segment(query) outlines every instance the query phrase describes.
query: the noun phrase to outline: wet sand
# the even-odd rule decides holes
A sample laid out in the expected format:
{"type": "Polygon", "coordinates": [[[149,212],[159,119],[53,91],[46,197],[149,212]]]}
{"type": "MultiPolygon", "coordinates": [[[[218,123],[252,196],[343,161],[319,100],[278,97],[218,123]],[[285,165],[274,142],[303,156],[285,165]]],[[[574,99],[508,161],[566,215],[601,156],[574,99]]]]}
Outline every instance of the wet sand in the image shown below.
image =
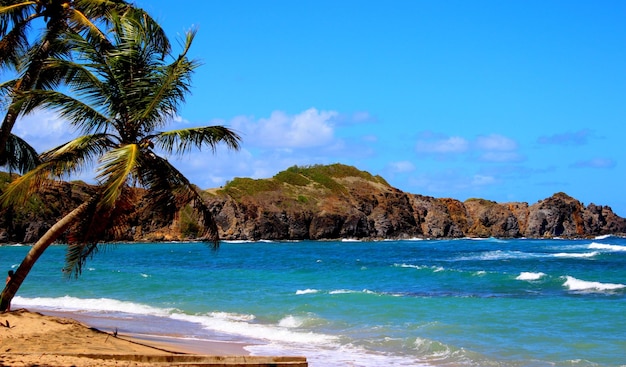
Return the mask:
{"type": "Polygon", "coordinates": [[[41,314],[21,309],[0,314],[0,366],[75,366],[80,367],[103,366],[171,366],[192,364],[198,366],[307,366],[306,359],[302,357],[264,357],[250,356],[244,349],[245,344],[237,343],[205,340],[189,339],[165,335],[125,334],[100,330],[72,318],[41,314]]]}

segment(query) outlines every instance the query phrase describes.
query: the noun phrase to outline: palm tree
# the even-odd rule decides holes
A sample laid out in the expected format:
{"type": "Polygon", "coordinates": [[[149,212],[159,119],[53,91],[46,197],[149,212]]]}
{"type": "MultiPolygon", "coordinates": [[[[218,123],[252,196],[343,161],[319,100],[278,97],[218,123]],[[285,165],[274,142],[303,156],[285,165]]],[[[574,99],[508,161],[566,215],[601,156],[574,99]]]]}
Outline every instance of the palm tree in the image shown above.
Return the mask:
{"type": "Polygon", "coordinates": [[[46,187],[56,179],[77,171],[97,158],[98,192],[92,198],[75,209],[51,228],[31,249],[0,296],[0,309],[4,311],[40,254],[65,231],[69,229],[66,272],[78,276],[85,261],[98,251],[98,242],[104,232],[118,230],[134,201],[132,186],[144,189],[149,209],[166,219],[171,219],[182,205],[190,204],[196,211],[202,228],[201,239],[217,247],[218,239],[217,227],[200,192],[187,178],[158,153],[184,153],[193,148],[209,147],[214,151],[219,143],[223,143],[235,150],[239,149],[240,136],[223,126],[198,127],[164,132],[156,131],[172,119],[190,87],[191,76],[198,63],[186,57],[196,32],[187,32],[183,50],[171,63],[167,63],[158,52],[159,47],[153,36],[155,30],[140,17],[125,15],[114,20],[113,48],[101,53],[96,45],[80,37],[72,37],[71,41],[82,63],[59,60],[60,69],[67,70],[65,77],[73,92],[73,96],[50,90],[33,90],[23,93],[25,112],[38,105],[53,109],[81,130],[84,135],[43,154],[41,164],[9,185],[0,199],[4,205],[14,205],[27,197],[32,192],[46,187]]]}
{"type": "MultiPolygon", "coordinates": [[[[109,26],[111,13],[137,12],[143,15],[153,26],[158,27],[142,10],[122,0],[0,0],[0,69],[13,69],[18,76],[16,79],[0,84],[0,89],[11,101],[8,106],[0,128],[0,166],[8,164],[24,172],[37,163],[35,157],[31,156],[32,148],[17,143],[16,139],[11,132],[20,114],[24,112],[21,92],[33,89],[52,88],[58,86],[60,76],[48,69],[46,60],[52,57],[68,56],[71,52],[63,38],[68,34],[78,33],[103,47],[107,46],[107,37],[98,26],[109,26]],[[34,36],[28,32],[33,28],[38,28],[42,21],[45,23],[42,33],[34,36]],[[13,161],[17,158],[26,158],[16,166],[13,161]],[[29,43],[31,38],[35,39],[34,44],[29,43]],[[25,149],[13,151],[20,148],[25,149]]],[[[155,34],[160,43],[160,50],[164,53],[169,52],[169,42],[162,31],[155,34]]]]}

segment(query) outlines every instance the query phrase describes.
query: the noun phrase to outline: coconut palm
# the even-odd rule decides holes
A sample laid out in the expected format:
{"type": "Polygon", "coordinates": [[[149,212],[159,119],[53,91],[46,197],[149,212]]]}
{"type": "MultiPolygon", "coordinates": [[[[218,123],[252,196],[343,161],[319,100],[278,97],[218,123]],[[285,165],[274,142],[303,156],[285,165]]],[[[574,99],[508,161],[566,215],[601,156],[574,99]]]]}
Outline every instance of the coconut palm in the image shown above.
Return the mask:
{"type": "Polygon", "coordinates": [[[186,56],[196,32],[187,32],[182,52],[169,63],[158,54],[159,47],[153,36],[154,29],[141,17],[122,16],[115,20],[112,49],[102,53],[94,44],[75,36],[71,41],[81,60],[74,64],[66,60],[59,60],[59,64],[65,64],[66,77],[72,90],[72,96],[49,90],[34,90],[23,93],[25,112],[37,106],[55,109],[59,114],[81,130],[83,135],[42,155],[43,163],[11,183],[0,198],[4,205],[15,205],[36,190],[46,189],[56,179],[77,171],[97,159],[98,192],[89,200],[79,206],[52,227],[32,248],[1,295],[0,310],[4,310],[39,256],[52,242],[69,229],[66,273],[78,275],[85,261],[98,251],[98,242],[106,232],[119,230],[124,222],[124,217],[136,203],[131,185],[146,191],[143,201],[149,203],[148,209],[166,220],[173,218],[178,209],[187,204],[196,210],[202,230],[200,238],[215,246],[218,242],[217,227],[201,194],[195,186],[160,154],[184,153],[193,148],[209,147],[213,150],[221,143],[232,149],[239,149],[240,136],[223,126],[198,127],[164,132],[157,131],[173,119],[179,105],[189,91],[191,74],[199,64],[186,56]]]}
{"type": "MultiPolygon", "coordinates": [[[[11,133],[18,117],[23,111],[20,93],[31,89],[54,88],[58,86],[60,75],[48,68],[46,60],[52,57],[68,57],[71,51],[68,47],[69,43],[62,41],[66,35],[78,33],[105,48],[107,44],[107,38],[100,28],[109,26],[111,13],[139,12],[155,27],[159,27],[142,10],[122,0],[0,0],[0,69],[13,70],[17,75],[16,79],[0,84],[0,90],[9,100],[0,129],[0,165],[10,164],[17,158],[26,158],[23,162],[15,166],[23,171],[33,167],[29,163],[36,163],[35,157],[29,155],[33,149],[17,143],[11,133]],[[43,29],[40,34],[33,35],[30,29],[43,29]],[[12,149],[25,148],[17,151],[12,149]]],[[[155,33],[162,52],[169,52],[169,43],[163,32],[155,33]]]]}

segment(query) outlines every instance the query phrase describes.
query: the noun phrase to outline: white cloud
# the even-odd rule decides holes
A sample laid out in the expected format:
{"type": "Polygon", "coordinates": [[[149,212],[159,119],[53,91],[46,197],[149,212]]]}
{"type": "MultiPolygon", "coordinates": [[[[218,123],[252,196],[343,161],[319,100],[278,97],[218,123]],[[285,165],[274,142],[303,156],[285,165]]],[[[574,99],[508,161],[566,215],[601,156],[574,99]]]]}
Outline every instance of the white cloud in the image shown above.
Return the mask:
{"type": "Polygon", "coordinates": [[[356,122],[368,122],[373,120],[373,118],[370,114],[370,113],[365,111],[361,111],[359,112],[355,112],[352,116],[352,120],[356,122]]]}
{"type": "Polygon", "coordinates": [[[402,173],[411,172],[415,170],[415,167],[413,163],[409,161],[400,161],[398,162],[391,162],[389,165],[389,170],[393,173],[402,173]]]}
{"type": "Polygon", "coordinates": [[[495,183],[496,179],[492,176],[489,176],[477,174],[476,173],[473,177],[472,182],[472,186],[482,186],[491,184],[495,183]]]}
{"type": "Polygon", "coordinates": [[[598,168],[602,169],[609,168],[614,168],[617,163],[613,159],[599,158],[594,158],[587,160],[579,161],[573,164],[572,167],[577,168],[598,168]]]}
{"type": "Polygon", "coordinates": [[[490,151],[512,151],[517,149],[518,147],[517,143],[513,140],[504,136],[496,134],[492,134],[485,136],[478,136],[476,139],[476,144],[478,149],[490,151]]]}
{"type": "Polygon", "coordinates": [[[245,117],[234,118],[231,122],[231,127],[245,135],[245,145],[279,149],[284,148],[307,148],[323,146],[332,142],[334,138],[334,127],[332,121],[339,114],[334,111],[319,111],[313,107],[301,113],[291,116],[281,111],[274,111],[269,118],[255,120],[245,117]]]}
{"type": "Polygon", "coordinates": [[[454,155],[467,154],[469,160],[477,159],[484,162],[518,162],[524,160],[524,157],[517,152],[519,147],[516,141],[507,137],[498,134],[482,135],[471,140],[458,136],[443,136],[429,131],[420,133],[420,137],[416,145],[417,152],[435,155],[440,158],[454,155]]]}
{"type": "Polygon", "coordinates": [[[524,160],[524,157],[516,152],[489,151],[491,152],[486,152],[481,155],[480,158],[481,161],[490,162],[502,162],[500,163],[509,162],[519,162],[524,160]]]}
{"type": "Polygon", "coordinates": [[[417,142],[416,148],[418,152],[431,153],[447,154],[448,153],[462,153],[467,151],[469,147],[469,143],[466,139],[457,136],[453,136],[445,139],[441,139],[433,141],[421,140],[417,142]]]}
{"type": "Polygon", "coordinates": [[[38,152],[42,152],[58,146],[78,136],[78,132],[54,112],[46,110],[38,110],[30,114],[19,118],[11,132],[25,140],[35,148],[38,152]]]}

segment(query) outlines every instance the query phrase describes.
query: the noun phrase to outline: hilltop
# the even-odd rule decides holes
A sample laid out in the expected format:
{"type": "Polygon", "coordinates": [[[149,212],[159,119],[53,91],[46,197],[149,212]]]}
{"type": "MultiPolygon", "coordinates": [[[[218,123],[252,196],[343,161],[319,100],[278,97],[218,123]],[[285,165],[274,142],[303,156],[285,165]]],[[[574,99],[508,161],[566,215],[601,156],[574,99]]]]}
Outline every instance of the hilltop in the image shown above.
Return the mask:
{"type": "MultiPolygon", "coordinates": [[[[559,193],[530,205],[524,202],[499,203],[483,199],[470,199],[463,202],[450,198],[437,198],[404,192],[392,186],[383,178],[347,165],[333,164],[289,168],[268,179],[235,178],[222,187],[204,191],[220,231],[220,238],[227,240],[284,240],[356,238],[360,239],[494,237],[507,238],[582,237],[626,233],[626,219],[617,216],[610,207],[593,204],[585,205],[564,193],[559,193]]],[[[14,212],[5,210],[0,217],[0,242],[34,242],[50,225],[89,195],[94,188],[82,182],[60,183],[57,188],[48,194],[32,198],[26,206],[14,212]]],[[[128,230],[114,238],[102,239],[108,241],[148,241],[193,239],[198,229],[195,219],[182,207],[174,223],[164,223],[153,215],[142,211],[142,205],[138,205],[128,224],[128,230]]]]}

